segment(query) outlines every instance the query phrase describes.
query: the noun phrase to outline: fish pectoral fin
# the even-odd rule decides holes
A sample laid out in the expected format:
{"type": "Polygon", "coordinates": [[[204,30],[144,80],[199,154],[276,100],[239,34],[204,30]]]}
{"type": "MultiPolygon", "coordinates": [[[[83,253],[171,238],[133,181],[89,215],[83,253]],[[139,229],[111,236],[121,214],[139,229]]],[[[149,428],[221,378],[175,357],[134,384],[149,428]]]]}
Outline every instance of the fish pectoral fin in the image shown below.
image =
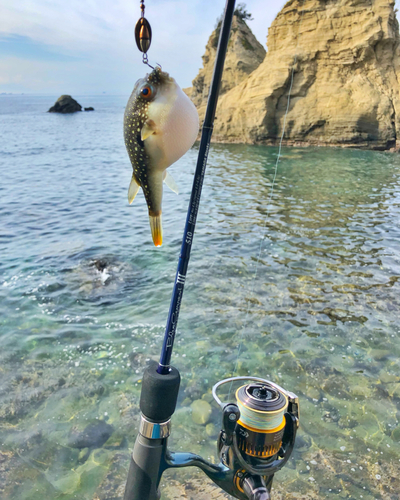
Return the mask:
{"type": "Polygon", "coordinates": [[[128,191],[128,200],[129,204],[131,204],[135,198],[140,188],[140,186],[136,180],[135,176],[133,174],[132,177],[128,191]]]}
{"type": "Polygon", "coordinates": [[[156,133],[156,126],[154,121],[150,119],[147,119],[144,124],[141,131],[141,140],[144,141],[151,135],[156,133]]]}
{"type": "Polygon", "coordinates": [[[164,173],[163,179],[165,183],[174,193],[179,194],[179,189],[175,181],[171,175],[166,171],[164,173]]]}
{"type": "Polygon", "coordinates": [[[149,218],[152,235],[153,241],[155,246],[157,247],[162,245],[162,218],[161,213],[157,216],[153,216],[149,215],[149,218]]]}

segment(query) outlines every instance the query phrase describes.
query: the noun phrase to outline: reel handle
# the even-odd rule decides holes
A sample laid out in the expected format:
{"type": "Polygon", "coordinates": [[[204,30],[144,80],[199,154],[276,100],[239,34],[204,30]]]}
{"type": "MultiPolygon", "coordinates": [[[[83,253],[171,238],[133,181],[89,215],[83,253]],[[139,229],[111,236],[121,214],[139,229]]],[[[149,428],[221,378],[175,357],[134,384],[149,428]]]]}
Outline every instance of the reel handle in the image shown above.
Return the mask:
{"type": "Polygon", "coordinates": [[[223,434],[221,437],[225,445],[231,445],[233,441],[233,437],[235,433],[236,425],[240,417],[240,410],[236,404],[229,404],[224,407],[223,414],[223,422],[222,426],[223,430],[223,434]]]}

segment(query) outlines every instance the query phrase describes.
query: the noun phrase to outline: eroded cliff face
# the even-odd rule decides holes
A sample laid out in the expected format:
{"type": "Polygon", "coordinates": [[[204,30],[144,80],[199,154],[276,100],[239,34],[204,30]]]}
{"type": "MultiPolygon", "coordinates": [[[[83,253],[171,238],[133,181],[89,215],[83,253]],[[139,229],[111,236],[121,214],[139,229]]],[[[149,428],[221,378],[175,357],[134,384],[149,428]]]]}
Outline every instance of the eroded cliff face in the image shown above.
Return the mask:
{"type": "MultiPolygon", "coordinates": [[[[235,15],[233,19],[230,39],[228,45],[220,91],[221,96],[245,80],[251,72],[255,70],[261,63],[265,57],[266,52],[262,45],[259,43],[245,22],[235,15]]],[[[210,86],[212,78],[220,28],[216,28],[211,35],[208,41],[203,59],[203,67],[192,83],[193,87],[184,90],[195,104],[198,109],[201,119],[204,115],[210,86]]]]}
{"type": "Polygon", "coordinates": [[[213,139],[222,142],[277,143],[282,133],[285,113],[288,107],[284,142],[357,146],[385,149],[392,147],[400,142],[400,99],[399,95],[400,43],[399,27],[394,10],[394,0],[303,0],[289,0],[270,27],[268,35],[268,51],[264,60],[249,76],[220,97],[213,139]],[[291,86],[291,97],[288,105],[288,94],[291,86]]]}

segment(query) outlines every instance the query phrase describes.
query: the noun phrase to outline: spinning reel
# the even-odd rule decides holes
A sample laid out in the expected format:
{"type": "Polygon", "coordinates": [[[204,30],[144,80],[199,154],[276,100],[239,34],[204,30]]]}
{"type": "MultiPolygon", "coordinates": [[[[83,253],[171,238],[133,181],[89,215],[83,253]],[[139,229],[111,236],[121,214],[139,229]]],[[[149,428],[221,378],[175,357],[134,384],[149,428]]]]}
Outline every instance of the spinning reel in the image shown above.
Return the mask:
{"type": "Polygon", "coordinates": [[[221,463],[229,469],[224,484],[218,483],[226,492],[239,499],[244,500],[249,499],[266,500],[270,498],[269,493],[272,485],[273,475],[285,465],[293,450],[297,429],[299,425],[299,401],[296,395],[267,380],[253,377],[233,377],[218,382],[213,388],[213,397],[222,409],[222,428],[218,440],[218,451],[221,463]],[[236,403],[223,404],[217,395],[217,390],[223,385],[242,380],[255,382],[240,387],[236,392],[236,403]]]}
{"type": "MultiPolygon", "coordinates": [[[[222,409],[222,425],[217,444],[220,463],[214,464],[195,454],[170,452],[167,447],[167,439],[170,434],[170,418],[161,422],[156,398],[162,398],[163,402],[170,401],[169,397],[177,394],[179,386],[179,373],[173,368],[168,376],[157,374],[157,363],[152,363],[145,372],[143,380],[141,400],[140,404],[142,413],[139,435],[135,444],[124,500],[157,500],[159,496],[158,486],[164,471],[168,469],[195,466],[199,468],[220,487],[229,494],[240,500],[269,500],[274,474],[284,466],[292,452],[299,423],[299,402],[296,395],[267,380],[253,377],[236,377],[223,380],[217,383],[212,389],[213,397],[222,409]],[[237,381],[253,381],[240,387],[236,392],[236,402],[222,403],[216,392],[223,385],[237,381]]],[[[171,413],[171,407],[164,414],[171,413]]]]}

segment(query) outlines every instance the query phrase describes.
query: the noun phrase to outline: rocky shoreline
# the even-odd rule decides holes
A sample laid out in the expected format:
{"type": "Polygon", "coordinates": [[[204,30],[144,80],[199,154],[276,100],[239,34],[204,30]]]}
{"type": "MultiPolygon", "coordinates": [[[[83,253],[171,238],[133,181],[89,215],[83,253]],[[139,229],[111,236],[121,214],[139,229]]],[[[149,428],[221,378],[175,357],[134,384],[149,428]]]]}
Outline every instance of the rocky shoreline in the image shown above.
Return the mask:
{"type": "MultiPolygon", "coordinates": [[[[312,0],[289,0],[277,16],[269,29],[266,55],[262,60],[242,41],[245,37],[251,47],[257,47],[255,39],[245,21],[236,19],[233,25],[234,31],[228,47],[227,66],[230,85],[223,85],[217,110],[213,142],[261,144],[278,144],[285,124],[285,145],[335,146],[379,150],[398,151],[400,144],[400,88],[398,76],[400,72],[400,33],[393,2],[389,0],[361,0],[355,3],[349,0],[325,3],[312,0]],[[249,60],[257,67],[246,75],[239,71],[241,67],[249,67],[249,60]]],[[[207,79],[211,75],[214,61],[213,42],[216,36],[216,29],[210,36],[203,59],[203,67],[193,82],[193,87],[185,90],[199,109],[200,118],[204,117],[207,79]]]]}
{"type": "MultiPolygon", "coordinates": [[[[332,142],[316,140],[303,141],[288,139],[282,139],[282,146],[287,147],[299,148],[322,147],[365,150],[384,151],[391,153],[396,153],[400,152],[400,145],[395,141],[391,144],[381,145],[383,144],[377,144],[373,141],[369,142],[368,141],[362,142],[351,142],[347,143],[341,142],[332,142]]],[[[212,143],[221,144],[249,144],[253,145],[278,147],[280,144],[280,138],[272,139],[268,139],[256,142],[248,140],[233,139],[229,140],[225,137],[214,134],[211,140],[212,143]]]]}

